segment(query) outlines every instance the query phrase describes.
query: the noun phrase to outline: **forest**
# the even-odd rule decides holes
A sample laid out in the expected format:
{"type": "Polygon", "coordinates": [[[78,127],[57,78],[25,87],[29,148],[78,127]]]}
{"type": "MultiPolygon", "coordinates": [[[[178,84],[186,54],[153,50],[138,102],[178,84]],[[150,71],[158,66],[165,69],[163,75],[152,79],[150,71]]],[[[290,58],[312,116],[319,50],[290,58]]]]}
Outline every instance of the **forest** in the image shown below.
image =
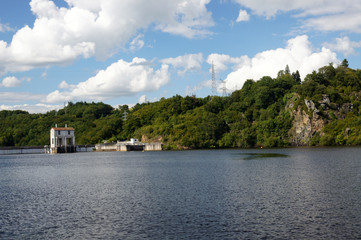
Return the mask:
{"type": "Polygon", "coordinates": [[[211,96],[200,98],[193,96],[176,96],[169,98],[163,98],[156,102],[137,104],[131,108],[126,105],[121,105],[116,109],[104,103],[70,102],[63,109],[50,111],[44,114],[31,114],[25,111],[0,111],[0,146],[40,146],[49,144],[49,132],[51,127],[68,125],[75,128],[76,140],[78,145],[99,143],[105,140],[110,141],[125,140],[131,138],[137,138],[143,141],[158,141],[163,143],[164,149],[174,150],[187,149],[275,147],[283,147],[295,145],[331,146],[336,145],[361,145],[361,70],[350,68],[346,59],[338,66],[330,64],[308,74],[302,82],[298,71],[291,72],[288,66],[283,70],[279,71],[276,79],[266,76],[256,80],[247,80],[242,88],[225,97],[211,96]],[[321,119],[325,125],[320,129],[313,131],[308,139],[303,142],[296,142],[291,135],[297,116],[300,112],[306,113],[311,125],[315,119],[321,119]],[[308,108],[305,100],[314,103],[313,109],[308,108]],[[344,106],[349,106],[346,111],[344,106]],[[324,102],[325,96],[328,101],[324,102]]]}

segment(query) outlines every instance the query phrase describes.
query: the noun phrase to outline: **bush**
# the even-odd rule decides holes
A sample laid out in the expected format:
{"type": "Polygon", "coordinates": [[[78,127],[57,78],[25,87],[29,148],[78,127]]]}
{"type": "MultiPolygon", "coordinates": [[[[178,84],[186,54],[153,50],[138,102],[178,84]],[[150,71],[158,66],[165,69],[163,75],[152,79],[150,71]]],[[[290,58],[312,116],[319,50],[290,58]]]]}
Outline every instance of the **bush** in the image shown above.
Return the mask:
{"type": "Polygon", "coordinates": [[[314,133],[316,134],[309,139],[309,146],[315,146],[319,145],[320,141],[320,137],[321,138],[319,134],[320,133],[314,133]]]}
{"type": "Polygon", "coordinates": [[[334,146],[335,144],[335,140],[331,135],[327,135],[327,134],[323,136],[320,139],[320,145],[323,146],[334,146]]]}
{"type": "Polygon", "coordinates": [[[284,146],[283,142],[279,136],[275,137],[276,136],[272,136],[268,138],[265,141],[264,146],[268,148],[276,147],[280,147],[284,146]]]}

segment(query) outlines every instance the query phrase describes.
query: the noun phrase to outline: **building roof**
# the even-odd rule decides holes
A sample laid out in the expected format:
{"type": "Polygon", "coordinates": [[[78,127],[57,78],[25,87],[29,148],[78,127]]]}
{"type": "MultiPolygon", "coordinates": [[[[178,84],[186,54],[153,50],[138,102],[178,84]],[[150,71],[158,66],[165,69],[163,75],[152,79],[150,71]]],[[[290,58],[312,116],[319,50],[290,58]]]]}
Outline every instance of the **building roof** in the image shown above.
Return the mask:
{"type": "Polygon", "coordinates": [[[55,128],[50,128],[57,131],[60,130],[61,132],[61,130],[65,131],[69,131],[73,130],[74,132],[75,129],[71,127],[66,127],[68,128],[62,127],[55,127],[57,128],[53,127],[55,128]]]}

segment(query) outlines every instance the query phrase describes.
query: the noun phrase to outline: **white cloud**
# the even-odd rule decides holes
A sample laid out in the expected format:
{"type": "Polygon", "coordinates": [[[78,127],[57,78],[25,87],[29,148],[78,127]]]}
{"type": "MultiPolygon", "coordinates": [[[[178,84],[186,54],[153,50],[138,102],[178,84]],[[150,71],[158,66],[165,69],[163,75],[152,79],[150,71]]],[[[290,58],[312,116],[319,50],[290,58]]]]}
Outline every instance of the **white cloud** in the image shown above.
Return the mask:
{"type": "MultiPolygon", "coordinates": [[[[214,24],[210,14],[206,7],[210,0],[120,0],[94,0],[90,1],[78,0],[65,0],[69,4],[69,8],[59,8],[50,0],[32,0],[30,4],[31,10],[36,17],[33,27],[26,26],[16,32],[10,44],[0,40],[0,73],[5,73],[11,71],[25,71],[33,68],[51,65],[68,63],[79,57],[86,58],[93,56],[104,59],[110,57],[126,44],[131,38],[135,36],[138,30],[152,26],[161,31],[193,38],[210,34],[206,29],[214,24]]],[[[135,46],[139,47],[142,43],[139,39],[135,46]]]]}
{"type": "Polygon", "coordinates": [[[57,86],[61,89],[75,89],[76,87],[76,85],[72,85],[67,83],[66,81],[63,81],[57,86]]]}
{"type": "MultiPolygon", "coordinates": [[[[158,70],[152,69],[153,64],[142,58],[134,58],[131,63],[121,60],[109,66],[107,69],[99,71],[95,76],[90,78],[86,81],[82,82],[75,86],[71,86],[72,90],[61,92],[57,90],[49,94],[46,98],[46,102],[51,103],[68,101],[72,101],[76,99],[86,99],[100,101],[98,100],[108,99],[121,96],[126,96],[135,94],[139,92],[148,91],[155,91],[169,82],[168,65],[164,64],[158,70]]],[[[68,88],[69,86],[65,81],[59,86],[68,88]]]]}
{"type": "Polygon", "coordinates": [[[42,78],[46,79],[47,77],[49,66],[47,66],[44,71],[41,75],[42,78]]]}
{"type": "MultiPolygon", "coordinates": [[[[150,103],[155,102],[160,100],[156,97],[152,98],[148,98],[146,95],[143,95],[139,97],[138,102],[140,104],[146,103],[150,103]]],[[[136,104],[126,104],[130,107],[132,105],[133,105],[132,107],[136,104]]]]}
{"type": "Polygon", "coordinates": [[[250,20],[250,16],[247,12],[247,11],[241,9],[238,16],[236,20],[236,22],[248,21],[250,20]]]}
{"type": "Polygon", "coordinates": [[[228,69],[228,65],[230,64],[234,65],[234,68],[238,68],[236,67],[241,64],[246,64],[250,62],[250,60],[248,56],[235,57],[231,57],[231,56],[225,54],[221,54],[213,53],[214,54],[210,54],[207,59],[207,63],[211,65],[213,62],[216,73],[225,71],[228,69]]]}
{"type": "MultiPolygon", "coordinates": [[[[210,89],[208,88],[212,88],[212,80],[205,80],[201,82],[194,86],[186,86],[185,93],[185,94],[189,96],[194,95],[196,95],[197,92],[205,88],[210,89]]],[[[219,82],[217,82],[217,89],[219,85],[219,82]]]]}
{"type": "Polygon", "coordinates": [[[138,50],[142,48],[143,48],[144,44],[144,40],[142,38],[145,36],[142,34],[140,34],[136,36],[130,43],[130,50],[133,51],[138,50]]]}
{"type": "Polygon", "coordinates": [[[40,94],[34,94],[26,92],[0,92],[0,102],[7,102],[9,103],[22,102],[25,100],[31,101],[35,101],[39,102],[44,99],[45,96],[40,94]]]}
{"type": "MultiPolygon", "coordinates": [[[[329,49],[324,47],[320,50],[314,50],[306,35],[302,35],[288,40],[286,48],[279,48],[274,50],[270,50],[258,53],[248,61],[245,61],[237,66],[238,69],[228,75],[226,79],[227,82],[226,87],[231,90],[243,88],[242,87],[244,83],[247,79],[257,80],[264,76],[276,77],[279,70],[284,69],[286,65],[289,65],[291,71],[299,70],[301,77],[304,78],[309,73],[331,63],[339,63],[335,53],[329,49]]],[[[247,56],[243,56],[244,58],[248,58],[247,56]]]]}
{"type": "Polygon", "coordinates": [[[6,24],[4,24],[0,23],[0,32],[6,32],[13,31],[13,29],[6,24]]]}
{"type": "Polygon", "coordinates": [[[147,97],[145,96],[147,95],[143,95],[139,98],[138,103],[142,104],[143,103],[147,103],[148,101],[147,97]]]}
{"type": "Polygon", "coordinates": [[[42,104],[38,103],[40,104],[30,105],[32,104],[14,105],[0,105],[0,111],[3,110],[21,110],[26,111],[30,113],[45,113],[52,110],[58,110],[64,107],[63,105],[50,105],[42,104]]]}
{"type": "MultiPolygon", "coordinates": [[[[72,101],[77,98],[70,92],[61,92],[58,90],[56,90],[47,95],[45,100],[44,101],[44,102],[49,103],[53,103],[68,102],[72,101]]],[[[96,98],[95,96],[94,98],[96,98]]]]}
{"type": "Polygon", "coordinates": [[[355,49],[356,48],[361,48],[361,41],[359,42],[355,42],[350,40],[349,37],[346,36],[342,38],[336,38],[334,42],[330,43],[324,43],[324,46],[332,50],[343,53],[346,56],[352,55],[356,55],[357,53],[355,49]]]}
{"type": "Polygon", "coordinates": [[[187,72],[192,71],[197,71],[201,69],[202,67],[203,60],[203,56],[202,52],[197,54],[188,54],[181,56],[180,56],[173,58],[167,58],[160,61],[164,64],[172,65],[172,66],[177,69],[182,69],[177,71],[178,75],[183,75],[187,72]]]}
{"type": "Polygon", "coordinates": [[[343,13],[323,16],[312,18],[306,20],[304,26],[305,29],[314,29],[327,32],[332,31],[345,31],[350,32],[361,33],[361,15],[360,17],[361,6],[359,9],[358,7],[358,12],[353,12],[349,11],[349,13],[345,14],[343,13]]]}
{"type": "Polygon", "coordinates": [[[1,87],[9,88],[16,87],[20,86],[22,81],[17,78],[13,76],[9,76],[9,77],[4,78],[0,84],[0,88],[1,87]]]}
{"type": "Polygon", "coordinates": [[[287,0],[270,0],[266,1],[262,0],[234,0],[241,5],[251,9],[255,14],[260,15],[266,16],[268,18],[274,17],[277,14],[281,12],[299,11],[299,16],[312,15],[318,15],[333,14],[341,12],[345,9],[349,9],[353,6],[361,6],[358,0],[341,1],[339,2],[332,0],[295,0],[291,1],[287,0]]]}
{"type": "MultiPolygon", "coordinates": [[[[214,25],[211,15],[211,13],[207,11],[206,6],[211,0],[179,0],[176,8],[175,15],[170,19],[164,23],[160,23],[156,28],[169,33],[178,35],[182,35],[188,38],[202,37],[212,34],[206,28],[214,25]]],[[[160,3],[157,7],[159,7],[162,12],[167,11],[165,7],[164,3],[160,3]]],[[[168,3],[174,1],[164,0],[168,3]]]]}
{"type": "Polygon", "coordinates": [[[304,22],[303,26],[310,29],[314,29],[324,31],[342,31],[361,32],[361,18],[360,14],[361,8],[361,2],[357,0],[338,1],[332,0],[295,0],[291,1],[287,0],[271,0],[267,1],[261,0],[234,0],[244,7],[251,9],[254,14],[265,16],[268,18],[275,17],[278,13],[287,12],[293,12],[295,17],[302,18],[309,17],[304,22]]]}

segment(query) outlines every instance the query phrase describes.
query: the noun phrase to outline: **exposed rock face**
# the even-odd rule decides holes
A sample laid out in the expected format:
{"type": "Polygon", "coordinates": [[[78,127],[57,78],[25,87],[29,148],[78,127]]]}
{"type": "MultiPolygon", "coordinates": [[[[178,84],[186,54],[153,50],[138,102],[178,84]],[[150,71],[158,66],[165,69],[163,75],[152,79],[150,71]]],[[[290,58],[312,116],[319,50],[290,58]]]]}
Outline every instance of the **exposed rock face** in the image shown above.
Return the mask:
{"type": "Polygon", "coordinates": [[[293,124],[293,125],[289,132],[290,139],[292,144],[298,146],[307,145],[310,137],[312,137],[312,127],[311,120],[309,116],[305,111],[300,108],[302,107],[298,107],[297,110],[295,110],[291,111],[291,115],[294,117],[293,124]]]}
{"type": "Polygon", "coordinates": [[[141,142],[148,142],[149,140],[149,139],[144,133],[141,138],[141,142]]]}
{"type": "Polygon", "coordinates": [[[354,106],[350,103],[346,103],[342,104],[342,105],[340,109],[341,113],[345,115],[350,112],[352,111],[353,107],[354,106]]]}
{"type": "MultiPolygon", "coordinates": [[[[320,115],[320,110],[316,108],[315,103],[311,100],[304,99],[304,103],[306,106],[308,112],[302,109],[302,106],[298,106],[295,110],[295,102],[300,96],[296,93],[289,101],[286,108],[294,119],[293,121],[293,125],[289,132],[290,140],[291,144],[297,146],[303,146],[308,145],[310,139],[317,131],[322,137],[323,133],[322,130],[325,124],[329,121],[320,115]]],[[[321,100],[325,103],[323,104],[328,104],[329,100],[325,99],[321,100]]]]}
{"type": "MultiPolygon", "coordinates": [[[[331,102],[329,96],[325,94],[322,96],[322,100],[318,101],[316,105],[312,100],[304,99],[303,103],[296,106],[296,102],[299,101],[300,97],[298,94],[294,94],[292,98],[288,102],[286,106],[286,110],[288,110],[293,118],[293,125],[289,132],[290,141],[292,145],[299,146],[304,146],[309,144],[310,139],[317,133],[321,136],[324,136],[323,129],[326,125],[334,119],[344,119],[348,113],[352,111],[353,107],[352,103],[345,103],[341,105],[341,106],[331,102]],[[316,107],[319,106],[319,109],[316,107]]],[[[347,136],[350,130],[346,128],[344,135],[347,136]]]]}
{"type": "Polygon", "coordinates": [[[328,108],[331,104],[330,99],[328,95],[324,94],[323,97],[323,99],[319,102],[321,106],[323,109],[328,108]]]}
{"type": "Polygon", "coordinates": [[[316,109],[314,102],[311,100],[304,99],[306,100],[304,100],[306,107],[309,109],[307,110],[318,111],[318,109],[316,109]]]}
{"type": "Polygon", "coordinates": [[[161,143],[163,139],[163,137],[161,136],[159,136],[155,138],[149,138],[147,135],[143,134],[141,138],[141,142],[159,142],[161,143]]]}

